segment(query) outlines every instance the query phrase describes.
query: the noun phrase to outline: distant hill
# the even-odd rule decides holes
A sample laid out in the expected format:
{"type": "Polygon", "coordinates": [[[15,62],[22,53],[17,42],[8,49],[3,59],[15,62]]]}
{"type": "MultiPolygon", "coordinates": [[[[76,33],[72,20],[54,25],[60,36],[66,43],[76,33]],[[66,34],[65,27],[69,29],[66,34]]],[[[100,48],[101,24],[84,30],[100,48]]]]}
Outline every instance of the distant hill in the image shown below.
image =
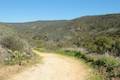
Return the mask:
{"type": "Polygon", "coordinates": [[[20,34],[20,36],[25,38],[31,41],[36,43],[37,45],[39,42],[39,46],[42,46],[45,44],[47,46],[52,47],[50,46],[67,47],[73,47],[77,46],[78,47],[82,46],[85,42],[86,41],[91,40],[98,36],[103,36],[115,37],[120,38],[120,14],[109,14],[107,15],[103,15],[89,16],[85,16],[78,18],[77,18],[70,20],[65,20],[47,21],[38,21],[22,23],[4,23],[1,25],[9,26],[13,28],[20,34]],[[41,45],[40,44],[41,42],[41,45]]]}

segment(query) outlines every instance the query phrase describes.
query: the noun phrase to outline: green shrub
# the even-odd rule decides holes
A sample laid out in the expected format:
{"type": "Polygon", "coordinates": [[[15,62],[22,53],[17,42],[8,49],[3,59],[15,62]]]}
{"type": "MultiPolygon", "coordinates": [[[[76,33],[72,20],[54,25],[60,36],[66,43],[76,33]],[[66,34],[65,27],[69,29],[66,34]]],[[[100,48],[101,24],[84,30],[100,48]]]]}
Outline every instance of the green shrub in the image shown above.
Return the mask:
{"type": "Polygon", "coordinates": [[[112,41],[113,43],[112,38],[101,36],[103,37],[98,37],[95,39],[95,43],[97,46],[97,52],[100,53],[104,54],[105,52],[109,51],[110,48],[111,50],[112,45],[112,41]]]}
{"type": "Polygon", "coordinates": [[[99,56],[98,60],[95,61],[95,63],[101,66],[112,67],[118,66],[120,64],[119,60],[118,60],[112,56],[108,55],[104,55],[100,57],[99,56]]]}
{"type": "Polygon", "coordinates": [[[79,51],[75,51],[66,50],[62,52],[62,53],[66,55],[71,56],[78,58],[82,58],[85,59],[86,58],[86,54],[83,53],[79,51]]]}
{"type": "Polygon", "coordinates": [[[119,72],[120,74],[120,64],[119,59],[116,58],[112,56],[108,55],[102,55],[100,56],[100,54],[98,58],[96,55],[97,59],[96,59],[92,62],[92,66],[96,68],[99,72],[105,76],[106,80],[112,80],[110,79],[115,78],[119,76],[120,79],[119,72]]]}
{"type": "Polygon", "coordinates": [[[89,42],[89,41],[84,44],[85,49],[86,47],[88,51],[91,52],[96,52],[97,50],[97,45],[92,42],[93,41],[89,42]]]}
{"type": "Polygon", "coordinates": [[[76,52],[67,50],[65,50],[64,54],[66,54],[66,55],[75,57],[76,56],[76,52]]]}

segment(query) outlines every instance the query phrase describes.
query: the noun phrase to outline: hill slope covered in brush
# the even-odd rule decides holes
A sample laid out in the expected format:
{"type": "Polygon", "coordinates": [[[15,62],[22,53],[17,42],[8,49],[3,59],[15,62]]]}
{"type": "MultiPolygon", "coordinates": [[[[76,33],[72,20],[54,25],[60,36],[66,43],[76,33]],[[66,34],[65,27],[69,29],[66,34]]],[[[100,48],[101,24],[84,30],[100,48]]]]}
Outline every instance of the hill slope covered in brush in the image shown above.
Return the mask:
{"type": "MultiPolygon", "coordinates": [[[[84,17],[77,18],[70,20],[65,20],[47,21],[39,21],[20,23],[4,23],[1,25],[6,25],[7,27],[9,26],[13,28],[19,35],[21,37],[26,38],[33,46],[34,44],[37,45],[39,47],[56,48],[71,47],[84,47],[93,52],[99,52],[102,50],[105,52],[109,51],[110,53],[113,48],[114,47],[118,47],[120,45],[115,45],[116,43],[118,44],[120,39],[120,14],[109,14],[107,15],[87,16],[82,16],[84,17]],[[106,50],[105,51],[101,48],[106,48],[106,50]],[[102,40],[104,41],[102,43],[101,39],[102,40]],[[97,41],[98,43],[95,42],[97,41]],[[100,41],[98,41],[99,39],[100,41]]],[[[113,50],[116,51],[118,50],[113,50]]]]}

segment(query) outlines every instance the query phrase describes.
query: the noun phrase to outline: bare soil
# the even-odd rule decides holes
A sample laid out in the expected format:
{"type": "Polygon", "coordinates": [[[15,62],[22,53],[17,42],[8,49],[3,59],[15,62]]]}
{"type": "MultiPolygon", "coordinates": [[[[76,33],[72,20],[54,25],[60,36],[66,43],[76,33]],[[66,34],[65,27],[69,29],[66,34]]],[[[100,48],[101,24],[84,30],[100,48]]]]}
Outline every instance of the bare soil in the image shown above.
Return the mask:
{"type": "Polygon", "coordinates": [[[40,55],[41,57],[42,55],[42,63],[39,63],[30,68],[29,68],[24,71],[13,76],[11,76],[11,78],[5,80],[87,80],[89,72],[90,71],[87,66],[78,60],[74,59],[75,58],[70,58],[65,56],[49,53],[41,53],[37,51],[33,51],[36,53],[40,55]]]}

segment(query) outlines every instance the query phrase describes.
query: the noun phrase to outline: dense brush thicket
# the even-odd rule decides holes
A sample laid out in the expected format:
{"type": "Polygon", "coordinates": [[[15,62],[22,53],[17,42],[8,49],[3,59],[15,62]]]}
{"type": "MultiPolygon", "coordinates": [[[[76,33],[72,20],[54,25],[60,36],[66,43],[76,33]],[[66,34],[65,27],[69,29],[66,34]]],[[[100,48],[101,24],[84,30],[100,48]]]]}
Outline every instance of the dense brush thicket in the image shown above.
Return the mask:
{"type": "Polygon", "coordinates": [[[5,28],[0,27],[1,28],[0,33],[0,63],[7,64],[17,64],[21,65],[21,64],[25,63],[25,61],[29,60],[33,55],[32,51],[31,50],[30,46],[27,41],[19,37],[15,31],[11,29],[5,27],[5,28]],[[8,30],[10,31],[7,31],[8,30]]]}
{"type": "Polygon", "coordinates": [[[98,36],[100,37],[96,37],[94,40],[90,40],[85,43],[84,46],[85,47],[87,48],[89,52],[93,53],[104,54],[106,53],[111,55],[119,57],[120,55],[120,38],[117,38],[105,36],[98,36]]]}
{"type": "Polygon", "coordinates": [[[117,56],[117,58],[120,54],[120,21],[119,23],[120,19],[120,15],[118,14],[108,14],[110,15],[94,16],[88,16],[76,19],[72,22],[72,26],[73,25],[77,27],[73,29],[75,30],[74,33],[75,35],[73,39],[72,37],[73,44],[74,44],[78,47],[84,47],[88,49],[91,53],[103,54],[107,53],[111,55],[117,56]]]}

